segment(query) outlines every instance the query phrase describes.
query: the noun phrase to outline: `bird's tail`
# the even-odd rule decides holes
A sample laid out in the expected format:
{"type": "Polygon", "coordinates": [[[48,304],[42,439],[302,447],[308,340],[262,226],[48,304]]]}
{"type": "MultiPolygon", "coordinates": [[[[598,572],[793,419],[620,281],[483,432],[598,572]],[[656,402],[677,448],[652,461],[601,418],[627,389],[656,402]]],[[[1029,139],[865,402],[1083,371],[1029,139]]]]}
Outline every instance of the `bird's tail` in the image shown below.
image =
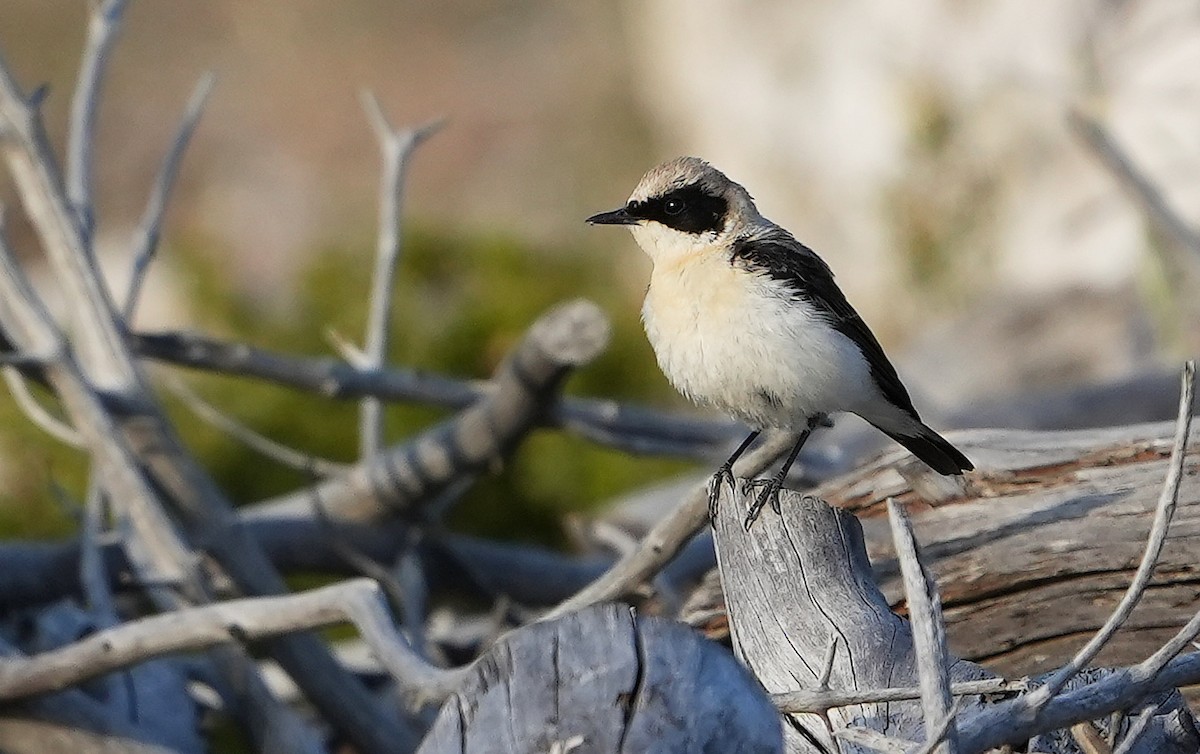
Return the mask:
{"type": "Polygon", "coordinates": [[[910,451],[914,455],[933,469],[943,475],[956,475],[974,469],[973,463],[961,452],[933,430],[923,424],[919,424],[919,428],[913,434],[882,430],[887,434],[910,451]]]}

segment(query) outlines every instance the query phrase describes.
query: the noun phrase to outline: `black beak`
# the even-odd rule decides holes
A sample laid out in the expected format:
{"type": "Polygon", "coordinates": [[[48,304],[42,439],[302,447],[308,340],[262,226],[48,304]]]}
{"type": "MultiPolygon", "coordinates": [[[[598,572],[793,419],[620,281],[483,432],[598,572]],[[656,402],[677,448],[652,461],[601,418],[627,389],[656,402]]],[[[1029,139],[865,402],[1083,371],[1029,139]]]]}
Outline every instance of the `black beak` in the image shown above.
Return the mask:
{"type": "Polygon", "coordinates": [[[599,213],[587,218],[586,223],[594,225],[633,225],[638,224],[639,219],[631,215],[625,206],[613,211],[599,213]]]}

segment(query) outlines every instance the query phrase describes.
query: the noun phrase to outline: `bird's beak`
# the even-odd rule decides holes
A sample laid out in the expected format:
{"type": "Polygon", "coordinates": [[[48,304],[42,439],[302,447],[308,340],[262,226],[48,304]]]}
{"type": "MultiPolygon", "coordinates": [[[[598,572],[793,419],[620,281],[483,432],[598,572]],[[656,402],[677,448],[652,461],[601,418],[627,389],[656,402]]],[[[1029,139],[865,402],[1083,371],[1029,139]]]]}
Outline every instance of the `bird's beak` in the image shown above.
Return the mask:
{"type": "Polygon", "coordinates": [[[638,224],[639,220],[628,212],[626,207],[622,207],[612,211],[599,213],[587,218],[586,223],[594,225],[633,225],[638,224]]]}

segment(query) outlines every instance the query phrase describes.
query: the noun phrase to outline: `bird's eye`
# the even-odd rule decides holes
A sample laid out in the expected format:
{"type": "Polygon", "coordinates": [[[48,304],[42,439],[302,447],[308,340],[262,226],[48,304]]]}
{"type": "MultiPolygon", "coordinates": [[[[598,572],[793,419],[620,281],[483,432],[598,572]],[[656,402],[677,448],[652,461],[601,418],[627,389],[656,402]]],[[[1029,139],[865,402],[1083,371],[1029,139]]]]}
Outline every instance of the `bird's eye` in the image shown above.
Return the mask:
{"type": "Polygon", "coordinates": [[[677,198],[667,199],[664,205],[664,212],[668,215],[679,215],[685,208],[685,202],[677,198]]]}

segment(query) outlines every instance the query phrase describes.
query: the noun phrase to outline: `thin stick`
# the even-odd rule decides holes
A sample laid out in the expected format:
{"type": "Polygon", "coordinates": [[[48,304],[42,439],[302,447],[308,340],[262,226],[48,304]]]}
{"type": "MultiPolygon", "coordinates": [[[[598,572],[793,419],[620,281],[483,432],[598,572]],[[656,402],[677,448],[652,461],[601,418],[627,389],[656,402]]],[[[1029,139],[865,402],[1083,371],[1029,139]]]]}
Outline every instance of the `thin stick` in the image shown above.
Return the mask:
{"type": "Polygon", "coordinates": [[[950,657],[946,644],[945,627],[938,592],[918,553],[915,537],[907,509],[888,498],[887,506],[892,535],[902,576],[912,629],[926,733],[926,746],[921,750],[941,754],[958,754],[957,732],[954,723],[954,702],[951,694],[948,668],[950,657]],[[939,720],[941,731],[938,735],[929,727],[939,720]]]}
{"type": "Polygon", "coordinates": [[[1158,705],[1151,703],[1145,706],[1130,726],[1125,735],[1117,746],[1113,749],[1112,754],[1129,754],[1140,735],[1145,731],[1154,715],[1158,705]]]}
{"type": "Polygon", "coordinates": [[[306,592],[282,596],[248,598],[187,608],[126,623],[97,632],[67,646],[25,658],[9,657],[0,662],[0,700],[13,700],[69,687],[81,682],[151,658],[233,642],[261,639],[348,622],[353,624],[403,690],[418,694],[447,695],[460,683],[464,670],[447,671],[431,666],[416,656],[393,630],[378,587],[368,579],[354,579],[306,592]]]}
{"type": "Polygon", "coordinates": [[[61,420],[51,414],[33,395],[25,379],[17,368],[5,366],[0,369],[14,399],[18,406],[29,420],[52,437],[72,447],[82,448],[85,444],[77,431],[61,420]]]}
{"type": "Polygon", "coordinates": [[[1162,549],[1177,504],[1192,417],[1192,407],[1195,391],[1195,362],[1189,361],[1184,365],[1176,429],[1168,474],[1159,498],[1146,547],[1133,579],[1118,605],[1102,627],[1083,648],[1079,650],[1069,663],[1058,670],[1029,695],[1029,703],[1035,711],[1045,706],[1065,685],[1076,674],[1092,660],[1126,620],[1144,593],[1162,549]]]}
{"type": "Polygon", "coordinates": [[[97,111],[110,52],[119,32],[126,0],[92,0],[87,35],[77,78],[77,85],[71,102],[67,149],[66,192],[79,226],[85,245],[90,248],[95,223],[92,190],[93,149],[97,111]]]}
{"type": "MultiPolygon", "coordinates": [[[[772,702],[782,713],[808,713],[821,714],[835,708],[857,705],[920,699],[921,691],[919,687],[903,687],[860,690],[830,689],[825,690],[811,689],[801,689],[771,695],[772,702]]],[[[950,684],[950,691],[953,696],[962,696],[1019,693],[1028,691],[1028,680],[1009,680],[996,678],[950,684]]]]}
{"type": "MultiPolygon", "coordinates": [[[[453,409],[466,408],[495,390],[491,381],[463,380],[398,367],[369,371],[360,370],[351,359],[338,360],[325,357],[305,357],[277,352],[244,343],[225,341],[188,331],[132,334],[129,341],[140,356],[195,369],[257,379],[331,398],[347,399],[374,396],[382,400],[417,402],[453,409]]],[[[735,422],[667,412],[613,400],[563,396],[546,408],[540,420],[546,425],[560,427],[598,443],[633,453],[669,455],[705,460],[714,459],[732,438],[746,435],[746,428],[735,422]]]]}
{"type": "Polygon", "coordinates": [[[1126,153],[1100,123],[1076,109],[1068,111],[1068,124],[1081,140],[1115,177],[1119,185],[1131,195],[1154,225],[1158,227],[1171,242],[1200,258],[1200,234],[1186,223],[1180,214],[1173,209],[1162,192],[1141,173],[1126,153]]]}
{"type": "Polygon", "coordinates": [[[836,657],[836,653],[840,637],[835,634],[831,634],[828,643],[825,655],[822,662],[822,669],[817,679],[815,687],[815,691],[826,691],[829,687],[829,682],[836,657]]]}
{"type": "MultiPolygon", "coordinates": [[[[417,128],[397,130],[392,126],[373,92],[365,91],[362,95],[363,106],[379,144],[383,166],[379,189],[379,227],[364,352],[367,358],[366,368],[381,368],[386,361],[390,337],[390,326],[395,278],[401,247],[402,216],[401,209],[407,169],[410,157],[417,147],[442,127],[444,121],[438,120],[417,128]]],[[[369,397],[362,400],[360,420],[360,453],[364,458],[379,452],[383,442],[383,405],[377,398],[369,397]]]]}
{"type": "Polygon", "coordinates": [[[953,701],[951,706],[933,729],[927,730],[925,743],[913,749],[909,754],[931,754],[940,748],[944,749],[947,742],[946,738],[955,730],[954,722],[963,702],[963,698],[959,697],[953,701]]]}
{"type": "Polygon", "coordinates": [[[151,264],[157,253],[164,217],[183,157],[194,133],[216,80],[215,74],[207,71],[197,83],[188,101],[181,121],[171,145],[161,163],[140,222],[134,234],[132,267],[123,310],[126,321],[132,323],[139,302],[145,279],[151,264]]]}
{"type": "Polygon", "coordinates": [[[834,736],[857,746],[866,747],[884,754],[906,754],[915,743],[907,740],[889,736],[874,730],[858,727],[840,728],[833,732],[834,736]]]}
{"type": "Polygon", "coordinates": [[[289,468],[326,477],[347,471],[350,465],[304,453],[265,436],[224,413],[203,399],[180,380],[168,378],[165,383],[169,391],[181,400],[196,416],[212,426],[229,435],[248,448],[271,460],[289,468]]]}
{"type": "MultiPolygon", "coordinates": [[[[671,560],[679,551],[708,522],[708,484],[706,480],[694,488],[687,498],[648,532],[635,550],[622,557],[601,577],[542,616],[541,620],[548,620],[595,603],[618,598],[629,593],[648,580],[671,560]]],[[[763,444],[745,455],[734,467],[735,476],[754,477],[792,447],[794,437],[788,433],[772,433],[763,444]]]]}
{"type": "Polygon", "coordinates": [[[104,564],[100,541],[105,525],[105,499],[96,477],[93,473],[84,506],[81,530],[80,581],[89,608],[93,614],[100,616],[104,626],[116,625],[119,618],[107,571],[104,564]]]}

